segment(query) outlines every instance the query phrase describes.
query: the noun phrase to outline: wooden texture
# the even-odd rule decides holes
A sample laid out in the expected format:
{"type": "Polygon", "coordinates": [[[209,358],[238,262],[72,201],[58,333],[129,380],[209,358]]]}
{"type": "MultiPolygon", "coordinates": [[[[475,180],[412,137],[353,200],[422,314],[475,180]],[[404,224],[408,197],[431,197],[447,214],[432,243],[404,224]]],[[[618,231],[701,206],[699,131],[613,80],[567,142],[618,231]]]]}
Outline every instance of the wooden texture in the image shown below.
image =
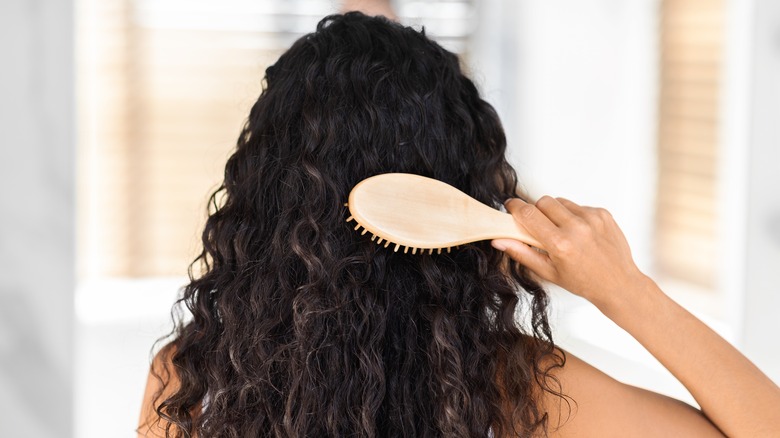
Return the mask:
{"type": "Polygon", "coordinates": [[[356,231],[369,232],[375,236],[372,240],[398,251],[403,248],[404,252],[422,250],[444,249],[472,242],[500,238],[512,238],[540,248],[540,244],[510,215],[485,205],[446,183],[419,175],[399,173],[387,173],[368,178],[356,185],[350,193],[348,205],[351,216],[348,221],[353,219],[357,222],[356,231]]]}

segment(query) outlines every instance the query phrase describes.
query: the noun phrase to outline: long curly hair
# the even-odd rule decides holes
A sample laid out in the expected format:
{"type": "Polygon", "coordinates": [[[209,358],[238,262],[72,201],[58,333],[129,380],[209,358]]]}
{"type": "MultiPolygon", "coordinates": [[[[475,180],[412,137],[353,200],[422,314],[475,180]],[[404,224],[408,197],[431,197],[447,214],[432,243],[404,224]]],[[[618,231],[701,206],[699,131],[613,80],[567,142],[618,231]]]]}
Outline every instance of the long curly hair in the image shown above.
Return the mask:
{"type": "Polygon", "coordinates": [[[352,13],[325,17],[314,32],[299,39],[266,72],[264,88],[252,110],[225,169],[224,182],[210,197],[209,216],[202,235],[203,250],[189,269],[190,280],[179,302],[192,316],[178,320],[167,347],[171,364],[155,375],[171,390],[158,393],[154,406],[159,417],[168,423],[167,436],[187,437],[310,436],[420,437],[447,436],[526,436],[546,430],[547,415],[539,405],[541,390],[561,395],[549,371],[566,360],[556,352],[546,314],[549,296],[527,271],[484,242],[465,245],[450,253],[417,255],[397,253],[377,245],[347,225],[345,203],[351,188],[364,178],[389,171],[426,175],[450,184],[486,204],[499,208],[506,198],[517,196],[517,176],[505,158],[506,138],[496,113],[462,72],[458,58],[416,30],[381,18],[352,13]]]}

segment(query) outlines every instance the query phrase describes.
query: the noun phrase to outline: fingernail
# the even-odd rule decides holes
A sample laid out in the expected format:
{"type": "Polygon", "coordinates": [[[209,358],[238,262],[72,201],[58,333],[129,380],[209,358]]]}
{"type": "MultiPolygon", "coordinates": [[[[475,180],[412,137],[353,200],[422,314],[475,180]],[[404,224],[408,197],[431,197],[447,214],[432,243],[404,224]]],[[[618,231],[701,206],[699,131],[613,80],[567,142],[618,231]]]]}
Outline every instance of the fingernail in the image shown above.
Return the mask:
{"type": "Polygon", "coordinates": [[[518,201],[524,204],[527,204],[527,202],[523,200],[524,199],[517,197],[513,197],[515,198],[509,198],[504,201],[504,205],[505,205],[512,201],[518,201]]]}
{"type": "Polygon", "coordinates": [[[495,248],[501,251],[505,251],[507,247],[505,243],[497,240],[493,240],[492,242],[491,240],[491,245],[495,248]]]}

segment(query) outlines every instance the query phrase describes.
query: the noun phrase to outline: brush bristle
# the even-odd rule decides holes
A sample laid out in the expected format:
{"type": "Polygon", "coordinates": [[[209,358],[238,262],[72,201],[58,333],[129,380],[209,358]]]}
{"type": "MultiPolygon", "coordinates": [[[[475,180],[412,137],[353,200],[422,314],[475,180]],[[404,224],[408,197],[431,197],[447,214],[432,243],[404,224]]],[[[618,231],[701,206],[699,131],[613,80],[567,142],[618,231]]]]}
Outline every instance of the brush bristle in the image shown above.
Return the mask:
{"type": "MultiPolygon", "coordinates": [[[[433,254],[435,249],[437,254],[442,254],[442,250],[446,249],[447,253],[451,253],[452,247],[441,248],[418,248],[400,244],[373,233],[372,232],[370,240],[387,249],[392,243],[394,246],[392,251],[397,252],[403,247],[403,254],[408,254],[411,248],[411,254],[415,255],[419,252],[420,255],[424,254],[426,249],[428,250],[428,255],[433,254]]],[[[346,220],[347,223],[354,220],[356,224],[353,228],[356,232],[362,229],[360,236],[368,234],[369,230],[359,223],[353,216],[349,216],[346,220]]],[[[348,207],[347,202],[343,206],[348,207]]],[[[456,250],[460,246],[455,246],[456,250]]]]}

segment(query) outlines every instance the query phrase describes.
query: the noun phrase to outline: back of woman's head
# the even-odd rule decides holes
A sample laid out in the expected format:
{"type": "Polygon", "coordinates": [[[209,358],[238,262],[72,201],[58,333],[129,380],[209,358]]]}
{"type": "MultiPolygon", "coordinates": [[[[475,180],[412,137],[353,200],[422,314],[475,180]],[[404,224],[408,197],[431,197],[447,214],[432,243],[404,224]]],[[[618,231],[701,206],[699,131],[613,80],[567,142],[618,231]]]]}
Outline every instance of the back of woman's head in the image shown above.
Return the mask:
{"type": "Polygon", "coordinates": [[[202,274],[193,274],[182,299],[194,316],[189,323],[180,323],[172,344],[174,368],[180,382],[171,396],[160,396],[158,412],[182,430],[197,431],[200,436],[485,436],[491,427],[498,433],[526,433],[545,421],[533,398],[534,379],[546,383],[540,359],[552,353],[546,315],[546,294],[516,265],[507,262],[485,242],[466,245],[449,253],[417,255],[397,253],[377,245],[348,226],[345,204],[350,189],[363,178],[386,172],[412,172],[445,181],[493,207],[515,194],[516,176],[505,160],[505,136],[493,108],[481,99],[473,83],[461,73],[458,58],[415,30],[385,20],[352,13],[324,18],[315,32],[301,38],[266,71],[266,84],[227,163],[223,185],[212,197],[212,208],[203,235],[202,274]],[[528,310],[528,338],[515,320],[516,312],[528,310]]]}

